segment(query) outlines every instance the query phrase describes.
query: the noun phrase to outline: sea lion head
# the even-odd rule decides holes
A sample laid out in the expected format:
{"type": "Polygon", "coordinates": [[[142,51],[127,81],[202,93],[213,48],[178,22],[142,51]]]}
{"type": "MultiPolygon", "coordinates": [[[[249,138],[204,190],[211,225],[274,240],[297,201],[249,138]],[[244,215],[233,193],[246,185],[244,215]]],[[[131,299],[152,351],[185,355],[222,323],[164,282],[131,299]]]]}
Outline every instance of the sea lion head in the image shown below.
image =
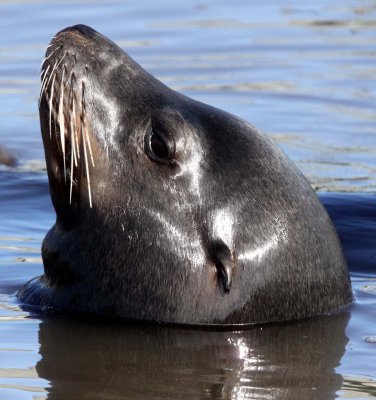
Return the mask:
{"type": "Polygon", "coordinates": [[[41,130],[44,144],[51,195],[57,217],[56,222],[45,238],[42,248],[45,275],[25,286],[19,294],[22,301],[71,311],[90,312],[144,320],[191,324],[243,324],[294,319],[333,311],[351,302],[352,297],[347,268],[335,231],[325,211],[307,182],[289,159],[266,137],[255,128],[238,117],[191,99],[170,89],[148,73],[114,43],[89,27],[78,25],[59,32],[49,46],[42,67],[40,109],[41,130]]]}

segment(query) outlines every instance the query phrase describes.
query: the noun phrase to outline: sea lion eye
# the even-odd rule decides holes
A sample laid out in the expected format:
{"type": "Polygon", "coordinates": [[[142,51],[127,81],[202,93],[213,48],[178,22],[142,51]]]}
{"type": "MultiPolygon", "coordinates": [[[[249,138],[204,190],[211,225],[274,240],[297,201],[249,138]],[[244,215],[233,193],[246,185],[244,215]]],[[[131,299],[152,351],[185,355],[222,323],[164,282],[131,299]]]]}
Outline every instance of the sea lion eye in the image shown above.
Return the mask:
{"type": "Polygon", "coordinates": [[[173,140],[169,138],[165,135],[161,133],[156,132],[155,130],[152,130],[146,134],[145,139],[145,151],[148,156],[154,161],[171,164],[173,163],[174,149],[175,145],[173,140]]]}
{"type": "Polygon", "coordinates": [[[161,136],[158,133],[152,132],[150,139],[150,148],[153,153],[157,158],[162,159],[166,159],[168,156],[168,148],[165,142],[161,136]]]}

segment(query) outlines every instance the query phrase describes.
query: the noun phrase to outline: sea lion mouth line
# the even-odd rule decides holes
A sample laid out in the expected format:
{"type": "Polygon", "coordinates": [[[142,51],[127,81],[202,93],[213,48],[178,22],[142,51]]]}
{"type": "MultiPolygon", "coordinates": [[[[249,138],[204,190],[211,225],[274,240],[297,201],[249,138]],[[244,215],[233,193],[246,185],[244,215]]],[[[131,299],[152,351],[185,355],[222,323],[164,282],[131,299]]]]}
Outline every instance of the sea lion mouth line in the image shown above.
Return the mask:
{"type": "Polygon", "coordinates": [[[90,209],[93,205],[90,172],[90,163],[94,169],[95,165],[90,139],[89,124],[87,117],[86,87],[84,80],[78,80],[75,67],[77,60],[76,54],[71,54],[68,50],[64,50],[63,45],[59,45],[53,48],[53,42],[48,48],[52,47],[51,51],[47,54],[42,64],[40,97],[39,95],[39,109],[48,122],[50,140],[55,135],[57,149],[63,159],[64,184],[67,185],[67,175],[69,175],[69,204],[72,205],[73,185],[80,169],[80,162],[83,162],[84,172],[86,176],[88,197],[90,209]],[[53,63],[53,54],[56,58],[53,63]],[[83,160],[79,155],[83,155],[83,160]]]}

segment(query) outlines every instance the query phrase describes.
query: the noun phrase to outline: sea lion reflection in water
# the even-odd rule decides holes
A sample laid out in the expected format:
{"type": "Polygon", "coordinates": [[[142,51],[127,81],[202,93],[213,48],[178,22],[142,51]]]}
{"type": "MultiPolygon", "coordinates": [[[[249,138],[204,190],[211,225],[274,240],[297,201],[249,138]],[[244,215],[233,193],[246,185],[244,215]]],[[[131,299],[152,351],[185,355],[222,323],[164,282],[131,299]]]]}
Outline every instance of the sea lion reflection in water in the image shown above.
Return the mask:
{"type": "Polygon", "coordinates": [[[45,274],[27,283],[18,293],[21,302],[39,307],[50,306],[57,310],[95,313],[133,319],[170,323],[236,325],[290,320],[333,312],[351,303],[352,294],[347,267],[338,238],[329,217],[306,180],[283,152],[255,128],[239,118],[173,91],[145,71],[115,44],[89,27],[78,25],[59,32],[48,47],[41,77],[40,118],[52,201],[57,215],[56,222],[43,241],[42,250],[45,274]]]}

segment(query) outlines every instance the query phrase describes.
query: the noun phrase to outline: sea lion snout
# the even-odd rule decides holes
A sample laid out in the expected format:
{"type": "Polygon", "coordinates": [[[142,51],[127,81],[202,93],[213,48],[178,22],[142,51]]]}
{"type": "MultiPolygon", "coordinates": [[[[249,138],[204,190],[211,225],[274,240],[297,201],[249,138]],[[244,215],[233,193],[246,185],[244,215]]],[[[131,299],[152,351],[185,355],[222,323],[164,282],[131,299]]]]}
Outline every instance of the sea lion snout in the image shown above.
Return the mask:
{"type": "Polygon", "coordinates": [[[63,29],[56,34],[56,37],[64,33],[67,34],[78,35],[82,37],[93,38],[99,36],[100,34],[89,26],[81,24],[77,24],[63,29]]]}
{"type": "Polygon", "coordinates": [[[85,25],[79,24],[64,29],[58,32],[55,36],[51,41],[50,45],[54,45],[58,44],[65,47],[67,49],[71,48],[72,50],[80,48],[85,51],[92,51],[99,50],[101,45],[106,45],[107,43],[104,37],[100,34],[91,28],[85,25]]]}

